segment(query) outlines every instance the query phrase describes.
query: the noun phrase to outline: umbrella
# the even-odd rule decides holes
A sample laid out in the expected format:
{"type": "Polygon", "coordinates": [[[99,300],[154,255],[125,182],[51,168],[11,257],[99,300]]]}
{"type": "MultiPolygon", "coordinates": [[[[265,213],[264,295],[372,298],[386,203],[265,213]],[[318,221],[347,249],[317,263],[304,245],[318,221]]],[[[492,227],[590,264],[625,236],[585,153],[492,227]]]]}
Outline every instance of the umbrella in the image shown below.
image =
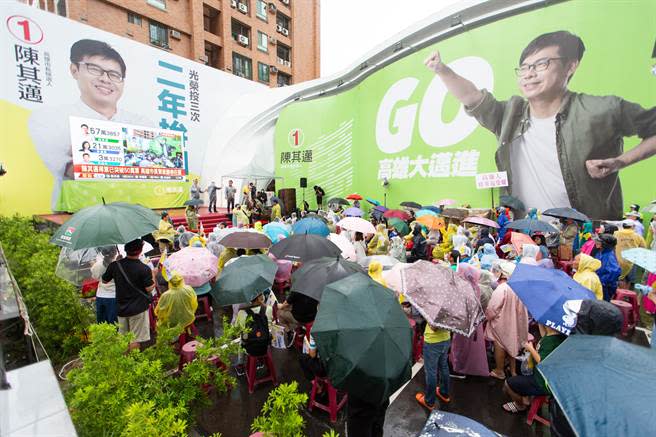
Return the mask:
{"type": "Polygon", "coordinates": [[[410,233],[408,225],[405,221],[397,218],[391,218],[387,220],[388,224],[389,225],[393,227],[397,232],[403,236],[404,236],[410,233]]]}
{"type": "Polygon", "coordinates": [[[383,213],[389,209],[384,206],[380,205],[376,205],[373,210],[378,211],[382,213],[383,213]]]}
{"type": "Polygon", "coordinates": [[[81,209],[70,218],[56,230],[50,242],[59,246],[71,249],[79,249],[127,243],[150,233],[158,229],[160,217],[153,211],[140,205],[117,202],[108,204],[96,205],[81,209]]]}
{"type": "Polygon", "coordinates": [[[303,264],[303,266],[293,273],[291,291],[300,293],[319,301],[321,300],[324,289],[328,284],[332,283],[358,272],[366,274],[366,271],[358,264],[354,262],[346,260],[338,256],[339,257],[324,257],[312,260],[303,264]]]}
{"type": "Polygon", "coordinates": [[[453,205],[457,203],[457,201],[453,199],[445,198],[447,199],[443,199],[439,200],[434,204],[437,206],[446,206],[453,205]]]}
{"type": "Polygon", "coordinates": [[[219,278],[210,291],[212,297],[218,305],[224,306],[233,304],[248,303],[272,285],[278,268],[277,264],[267,256],[262,254],[251,256],[241,256],[224,268],[219,278]]]}
{"type": "Polygon", "coordinates": [[[402,285],[401,270],[402,270],[413,265],[414,264],[408,263],[399,262],[393,266],[388,270],[384,270],[382,274],[387,286],[395,291],[399,294],[402,293],[402,285]]]}
{"type": "Polygon", "coordinates": [[[433,216],[437,216],[437,215],[434,211],[430,210],[422,209],[415,213],[415,217],[418,218],[428,215],[433,216]]]}
{"type": "Polygon", "coordinates": [[[507,195],[502,195],[499,199],[500,205],[514,209],[520,211],[526,210],[525,206],[521,200],[515,197],[507,195]]]}
{"type": "Polygon", "coordinates": [[[586,215],[572,208],[563,207],[561,208],[553,208],[545,210],[542,214],[548,216],[566,219],[570,219],[581,222],[586,222],[590,220],[586,215]]]}
{"type": "Polygon", "coordinates": [[[480,423],[464,416],[435,409],[430,415],[424,426],[419,436],[424,437],[451,437],[455,436],[472,437],[497,437],[500,435],[490,430],[480,423]]]}
{"type": "Polygon", "coordinates": [[[401,210],[393,209],[389,209],[382,214],[386,218],[396,218],[406,221],[404,220],[408,220],[412,217],[406,212],[401,210]]]}
{"type": "Polygon", "coordinates": [[[508,283],[515,293],[523,303],[534,319],[540,323],[567,335],[573,330],[576,324],[576,315],[565,306],[566,302],[574,300],[595,299],[594,294],[588,289],[579,284],[561,270],[551,269],[519,263],[514,271],[508,283]]]}
{"type": "Polygon", "coordinates": [[[92,276],[90,269],[96,262],[102,260],[102,255],[99,248],[88,248],[77,250],[62,248],[58,260],[55,271],[56,275],[78,287],[82,285],[84,281],[92,276]]]}
{"type": "Polygon", "coordinates": [[[512,232],[511,237],[511,243],[513,247],[516,254],[521,255],[522,253],[521,249],[524,244],[535,245],[536,244],[531,237],[525,234],[518,232],[512,232]]]}
{"type": "Polygon", "coordinates": [[[653,201],[652,204],[649,205],[643,209],[644,212],[651,213],[656,213],[656,205],[653,201]]]}
{"type": "Polygon", "coordinates": [[[464,219],[463,222],[481,225],[481,226],[498,228],[500,227],[498,223],[490,219],[489,219],[482,217],[475,216],[471,216],[464,219]]]}
{"type": "Polygon", "coordinates": [[[288,238],[290,235],[290,231],[287,226],[280,222],[272,222],[267,224],[263,226],[264,233],[270,238],[272,243],[277,243],[283,238],[288,238]]]}
{"type": "Polygon", "coordinates": [[[425,261],[419,260],[401,271],[402,289],[406,299],[417,309],[430,325],[450,330],[468,337],[475,331],[476,325],[484,319],[484,314],[477,295],[470,283],[456,275],[450,267],[425,261]]]}
{"type": "Polygon", "coordinates": [[[443,218],[439,218],[431,215],[423,215],[417,219],[417,222],[423,225],[432,230],[438,229],[442,229],[446,226],[443,218]]]}
{"type": "Polygon", "coordinates": [[[401,202],[400,205],[406,207],[416,209],[421,209],[422,207],[419,203],[411,201],[403,201],[405,202],[401,202]]]}
{"type": "Polygon", "coordinates": [[[168,275],[175,271],[179,273],[184,279],[185,283],[193,287],[200,287],[215,277],[218,271],[218,258],[212,254],[209,250],[203,247],[186,247],[167,257],[163,264],[168,275]]]}
{"type": "Polygon", "coordinates": [[[352,207],[347,209],[342,213],[346,216],[355,217],[362,217],[364,212],[360,209],[356,207],[352,207]]]}
{"type": "Polygon", "coordinates": [[[342,205],[347,206],[351,204],[347,200],[343,198],[335,197],[336,198],[332,198],[328,201],[328,205],[342,205]]]}
{"type": "Polygon", "coordinates": [[[272,243],[268,236],[259,232],[247,231],[231,232],[220,240],[218,242],[225,247],[233,248],[256,249],[265,249],[271,246],[272,243]]]}
{"type": "Polygon", "coordinates": [[[656,351],[607,336],[573,335],[554,350],[545,360],[538,364],[537,368],[546,380],[553,395],[565,414],[573,430],[580,436],[645,436],[654,434],[653,412],[656,401],[656,394],[653,383],[656,379],[656,351]]]}
{"type": "Polygon", "coordinates": [[[556,228],[550,224],[544,221],[535,219],[521,219],[519,220],[514,220],[505,225],[507,229],[514,229],[527,232],[528,233],[538,232],[549,233],[555,233],[559,231],[556,228]]]}
{"type": "Polygon", "coordinates": [[[318,352],[325,364],[327,373],[333,385],[355,397],[365,399],[374,404],[380,404],[411,378],[412,329],[393,292],[362,273],[355,273],[325,287],[318,313],[312,328],[312,334],[316,341],[318,352]]]}
{"type": "Polygon", "coordinates": [[[427,206],[423,206],[417,209],[429,210],[434,212],[437,214],[439,214],[443,211],[441,209],[435,206],[429,205],[427,206]]]}
{"type": "Polygon", "coordinates": [[[326,223],[319,219],[314,217],[308,217],[298,221],[294,224],[292,228],[293,234],[297,235],[302,234],[311,234],[318,235],[322,237],[326,237],[331,233],[326,224],[326,223]]]}
{"type": "Polygon", "coordinates": [[[354,194],[348,194],[350,195],[346,196],[346,199],[353,200],[363,200],[363,197],[360,195],[356,193],[352,193],[354,194]]]}
{"type": "Polygon", "coordinates": [[[375,206],[380,206],[381,204],[382,203],[377,200],[367,197],[365,200],[369,203],[375,206]]]}
{"type": "Polygon", "coordinates": [[[365,234],[375,234],[376,230],[372,223],[368,221],[361,218],[355,217],[346,217],[335,224],[340,227],[340,228],[365,234]]]}
{"type": "Polygon", "coordinates": [[[353,244],[344,236],[340,234],[332,233],[328,236],[328,240],[329,240],[339,247],[341,251],[341,256],[346,259],[352,261],[356,261],[357,256],[353,244]]]}
{"type": "Polygon", "coordinates": [[[396,258],[386,255],[373,255],[362,258],[359,262],[363,267],[368,267],[373,262],[378,262],[382,265],[384,269],[389,269],[400,262],[396,258]]]}
{"type": "Polygon", "coordinates": [[[201,199],[200,199],[192,198],[194,199],[190,199],[184,202],[183,205],[188,206],[198,206],[203,204],[205,202],[201,199]]]}
{"type": "Polygon", "coordinates": [[[269,251],[272,254],[278,259],[284,259],[297,262],[299,261],[304,262],[324,256],[336,256],[340,255],[341,251],[339,247],[326,238],[311,234],[298,234],[282,240],[272,246],[269,251]]]}
{"type": "Polygon", "coordinates": [[[306,214],[305,218],[317,219],[321,221],[325,224],[328,224],[328,219],[314,212],[310,212],[306,214]]]}
{"type": "Polygon", "coordinates": [[[577,334],[596,335],[615,335],[621,332],[623,321],[623,317],[621,311],[611,303],[603,300],[583,300],[577,315],[577,321],[576,326],[573,332],[577,334]]]}
{"type": "Polygon", "coordinates": [[[639,266],[652,273],[656,273],[656,251],[650,250],[643,248],[633,248],[621,252],[621,257],[628,261],[633,263],[639,266]]]}

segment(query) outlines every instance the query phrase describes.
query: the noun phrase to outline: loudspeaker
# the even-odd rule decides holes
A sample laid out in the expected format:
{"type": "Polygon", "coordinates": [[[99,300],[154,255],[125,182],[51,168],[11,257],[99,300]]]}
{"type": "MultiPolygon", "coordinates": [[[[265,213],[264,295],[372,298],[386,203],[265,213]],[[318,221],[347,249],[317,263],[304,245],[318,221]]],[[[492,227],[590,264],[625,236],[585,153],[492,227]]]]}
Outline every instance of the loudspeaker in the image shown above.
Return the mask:
{"type": "Polygon", "coordinates": [[[307,178],[303,177],[301,178],[300,179],[300,187],[303,188],[307,188],[307,178]]]}

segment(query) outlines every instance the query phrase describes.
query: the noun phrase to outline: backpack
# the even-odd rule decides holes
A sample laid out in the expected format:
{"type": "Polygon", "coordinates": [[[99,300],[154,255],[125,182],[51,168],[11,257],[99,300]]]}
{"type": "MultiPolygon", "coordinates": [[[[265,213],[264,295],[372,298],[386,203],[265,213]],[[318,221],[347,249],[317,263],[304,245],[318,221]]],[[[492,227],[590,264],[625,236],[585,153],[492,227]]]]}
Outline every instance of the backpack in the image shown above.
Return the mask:
{"type": "Polygon", "coordinates": [[[242,336],[242,344],[247,353],[252,356],[260,356],[266,354],[271,340],[271,335],[269,329],[265,306],[261,306],[259,313],[253,312],[250,308],[246,309],[246,312],[252,319],[249,324],[250,332],[242,336]]]}

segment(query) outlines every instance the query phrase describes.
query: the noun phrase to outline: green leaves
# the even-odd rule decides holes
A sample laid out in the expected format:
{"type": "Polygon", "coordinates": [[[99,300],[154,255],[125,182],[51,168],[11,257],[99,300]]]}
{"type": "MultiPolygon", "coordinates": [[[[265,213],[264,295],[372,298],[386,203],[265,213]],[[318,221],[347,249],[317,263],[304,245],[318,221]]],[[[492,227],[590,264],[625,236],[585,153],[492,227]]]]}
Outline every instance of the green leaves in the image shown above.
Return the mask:
{"type": "Polygon", "coordinates": [[[251,430],[261,432],[268,436],[275,437],[303,437],[304,422],[302,417],[299,412],[299,407],[307,401],[307,394],[297,392],[297,382],[286,384],[281,384],[269,393],[267,400],[263,406],[261,411],[261,415],[256,418],[251,426],[251,430]]]}

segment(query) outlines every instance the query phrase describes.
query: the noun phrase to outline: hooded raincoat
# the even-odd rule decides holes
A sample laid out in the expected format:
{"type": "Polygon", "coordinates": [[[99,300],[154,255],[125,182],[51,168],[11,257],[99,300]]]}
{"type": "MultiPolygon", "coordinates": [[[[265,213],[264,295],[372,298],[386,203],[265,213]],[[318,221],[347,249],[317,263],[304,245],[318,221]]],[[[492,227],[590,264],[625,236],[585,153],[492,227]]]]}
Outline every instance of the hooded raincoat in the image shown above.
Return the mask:
{"type": "Polygon", "coordinates": [[[390,242],[388,237],[386,228],[384,224],[378,224],[376,227],[376,233],[369,243],[367,247],[367,251],[369,256],[376,255],[387,255],[389,250],[390,242]]]}
{"type": "Polygon", "coordinates": [[[387,283],[383,276],[383,267],[381,263],[376,261],[374,261],[369,264],[368,271],[369,276],[375,281],[386,287],[387,287],[387,283]]]}
{"type": "Polygon", "coordinates": [[[178,326],[183,328],[194,322],[195,318],[195,313],[198,306],[197,298],[193,288],[185,284],[181,275],[173,271],[173,274],[169,280],[169,289],[162,294],[155,309],[155,313],[157,317],[157,325],[168,328],[178,326]]]}
{"type": "Polygon", "coordinates": [[[494,261],[499,259],[499,258],[493,245],[489,243],[484,243],[482,250],[482,254],[480,260],[481,268],[485,270],[490,270],[494,261]]]}
{"type": "Polygon", "coordinates": [[[596,271],[600,269],[602,264],[599,260],[588,255],[581,253],[579,256],[579,266],[576,273],[574,274],[573,279],[580,284],[589,289],[593,292],[598,300],[603,300],[603,291],[602,284],[596,272],[596,271]]]}
{"type": "Polygon", "coordinates": [[[503,281],[493,292],[485,312],[488,322],[485,329],[485,334],[488,339],[498,342],[507,353],[513,357],[517,357],[528,337],[528,313],[522,302],[507,283],[503,281]]]}
{"type": "Polygon", "coordinates": [[[617,244],[615,249],[615,253],[621,269],[621,273],[620,277],[624,278],[631,270],[634,264],[621,257],[622,251],[637,247],[646,248],[646,241],[631,228],[627,229],[621,229],[615,232],[614,235],[617,240],[617,244]]]}
{"type": "Polygon", "coordinates": [[[442,243],[438,245],[433,248],[432,257],[443,261],[445,254],[449,253],[454,248],[453,241],[453,237],[456,235],[458,227],[453,223],[448,226],[445,232],[442,228],[443,238],[442,243]]]}

